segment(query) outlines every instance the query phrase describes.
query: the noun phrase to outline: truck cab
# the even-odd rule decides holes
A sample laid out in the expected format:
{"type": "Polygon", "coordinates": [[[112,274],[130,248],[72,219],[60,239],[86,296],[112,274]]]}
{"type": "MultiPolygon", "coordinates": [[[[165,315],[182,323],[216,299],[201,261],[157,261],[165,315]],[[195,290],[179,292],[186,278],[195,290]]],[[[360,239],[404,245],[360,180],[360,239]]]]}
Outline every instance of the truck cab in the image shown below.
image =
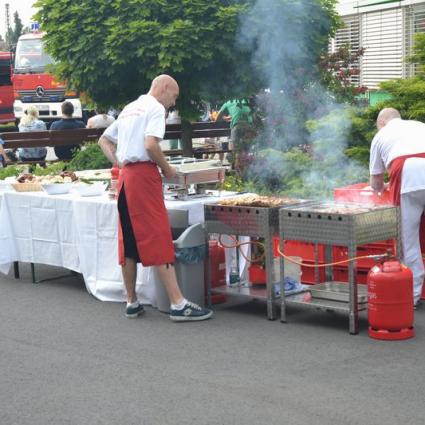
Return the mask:
{"type": "Polygon", "coordinates": [[[61,118],[61,105],[63,101],[67,100],[73,103],[74,107],[74,118],[82,118],[82,108],[78,93],[74,91],[67,90],[65,83],[56,81],[53,75],[49,74],[49,66],[54,64],[54,60],[51,57],[45,50],[43,44],[43,32],[34,32],[20,36],[17,43],[15,57],[13,74],[12,78],[13,84],[14,99],[13,108],[16,119],[20,119],[29,105],[35,105],[39,111],[39,117],[45,121],[52,121],[61,118]]]}

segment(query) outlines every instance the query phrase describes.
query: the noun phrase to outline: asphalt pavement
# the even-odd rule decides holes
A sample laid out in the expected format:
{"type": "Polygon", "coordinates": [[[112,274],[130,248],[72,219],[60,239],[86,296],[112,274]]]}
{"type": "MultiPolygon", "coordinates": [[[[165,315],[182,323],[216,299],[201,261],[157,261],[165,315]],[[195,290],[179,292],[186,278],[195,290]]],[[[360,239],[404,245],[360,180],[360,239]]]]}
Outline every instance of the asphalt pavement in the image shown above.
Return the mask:
{"type": "MultiPolygon", "coordinates": [[[[373,340],[367,336],[367,316],[362,314],[359,335],[348,334],[348,319],[346,315],[300,308],[288,308],[288,323],[266,320],[266,305],[258,301],[217,306],[212,320],[195,323],[172,323],[167,315],[147,306],[145,316],[131,320],[124,317],[124,304],[99,301],[87,293],[82,277],[67,274],[66,278],[31,284],[29,265],[21,265],[22,279],[0,275],[0,425],[130,425],[229,424],[330,425],[378,424],[393,425],[423,424],[425,420],[425,306],[415,312],[416,338],[395,342],[373,340]]],[[[37,266],[38,278],[52,277],[65,273],[60,268],[37,266]]]]}

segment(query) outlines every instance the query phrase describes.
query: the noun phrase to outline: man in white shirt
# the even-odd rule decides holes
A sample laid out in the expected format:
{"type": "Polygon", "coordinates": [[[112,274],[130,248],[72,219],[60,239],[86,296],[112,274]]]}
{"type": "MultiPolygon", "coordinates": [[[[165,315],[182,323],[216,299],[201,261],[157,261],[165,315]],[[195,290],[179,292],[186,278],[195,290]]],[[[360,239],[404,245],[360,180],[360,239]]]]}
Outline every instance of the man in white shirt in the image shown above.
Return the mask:
{"type": "Polygon", "coordinates": [[[127,299],[126,316],[130,318],[136,317],[145,311],[137,299],[136,290],[137,262],[141,262],[144,266],[155,266],[169,296],[171,305],[170,319],[174,321],[195,321],[208,319],[212,315],[212,311],[192,303],[184,298],[178,285],[173,264],[175,260],[173,242],[162,190],[162,181],[158,167],[166,177],[173,177],[177,171],[167,163],[159,144],[165,134],[165,120],[166,110],[174,105],[179,93],[178,83],[169,75],[160,75],[153,80],[149,92],[126,106],[120,114],[117,120],[109,126],[99,140],[99,144],[105,154],[113,164],[119,164],[121,171],[117,189],[120,224],[119,229],[119,259],[122,269],[123,278],[127,291],[127,299]]]}
{"type": "Polygon", "coordinates": [[[379,114],[377,120],[378,132],[372,141],[370,155],[370,182],[373,189],[378,192],[384,191],[384,172],[388,171],[390,178],[389,189],[394,205],[400,205],[401,215],[401,236],[403,261],[413,272],[413,293],[415,306],[417,305],[421,297],[423,283],[425,275],[419,237],[421,217],[425,208],[425,124],[417,121],[401,119],[399,111],[393,108],[384,108],[379,114]]]}

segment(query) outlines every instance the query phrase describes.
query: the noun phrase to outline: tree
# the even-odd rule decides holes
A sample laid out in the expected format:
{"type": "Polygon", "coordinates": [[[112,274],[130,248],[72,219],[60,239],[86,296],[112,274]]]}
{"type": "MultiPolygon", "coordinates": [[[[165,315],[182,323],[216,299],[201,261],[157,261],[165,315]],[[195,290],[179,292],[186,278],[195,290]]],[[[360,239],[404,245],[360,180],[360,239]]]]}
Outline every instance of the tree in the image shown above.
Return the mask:
{"type": "Polygon", "coordinates": [[[159,0],[118,0],[113,2],[102,0],[74,2],[70,8],[67,0],[39,0],[35,6],[40,8],[37,18],[46,34],[45,41],[47,49],[58,61],[56,72],[61,79],[65,79],[76,88],[86,92],[97,104],[112,105],[123,104],[148,89],[152,78],[160,73],[169,73],[177,79],[181,87],[180,108],[188,110],[192,107],[191,102],[199,100],[214,87],[226,95],[240,94],[233,84],[230,75],[237,79],[246,80],[238,64],[244,57],[234,57],[232,48],[238,23],[238,16],[246,6],[246,2],[234,2],[214,0],[203,0],[178,2],[159,0]]]}
{"type": "Polygon", "coordinates": [[[21,20],[17,11],[16,11],[13,16],[14,20],[14,27],[7,30],[6,37],[6,41],[9,46],[13,46],[17,44],[18,39],[23,32],[23,25],[21,20]]]}
{"type": "MultiPolygon", "coordinates": [[[[262,32],[273,33],[265,20],[260,22],[250,12],[256,5],[276,3],[282,8],[291,8],[296,3],[309,12],[299,17],[299,24],[308,26],[311,45],[302,57],[315,56],[317,51],[321,52],[329,34],[336,22],[335,0],[262,0],[256,3],[252,0],[184,0],[180,2],[161,0],[89,0],[71,3],[67,0],[38,0],[35,6],[39,9],[37,19],[46,33],[45,40],[47,49],[58,62],[55,72],[60,79],[65,79],[78,90],[85,91],[97,104],[116,105],[125,103],[140,93],[148,90],[151,79],[159,73],[169,73],[177,79],[181,87],[181,96],[178,107],[183,112],[191,110],[200,99],[222,99],[245,96],[267,86],[267,79],[263,72],[265,63],[259,60],[255,37],[247,44],[240,41],[240,21],[255,25],[257,40],[262,32]],[[327,20],[322,19],[326,14],[327,20]]],[[[273,54],[280,57],[278,47],[273,54]]],[[[282,47],[286,40],[280,40],[282,47]]]]}
{"type": "Polygon", "coordinates": [[[337,102],[346,102],[352,104],[356,104],[358,95],[366,92],[368,87],[362,86],[358,86],[352,83],[351,78],[359,73],[359,63],[360,59],[364,53],[364,49],[351,50],[350,45],[346,45],[331,53],[326,52],[322,57],[320,63],[323,84],[335,95],[337,102]]]}

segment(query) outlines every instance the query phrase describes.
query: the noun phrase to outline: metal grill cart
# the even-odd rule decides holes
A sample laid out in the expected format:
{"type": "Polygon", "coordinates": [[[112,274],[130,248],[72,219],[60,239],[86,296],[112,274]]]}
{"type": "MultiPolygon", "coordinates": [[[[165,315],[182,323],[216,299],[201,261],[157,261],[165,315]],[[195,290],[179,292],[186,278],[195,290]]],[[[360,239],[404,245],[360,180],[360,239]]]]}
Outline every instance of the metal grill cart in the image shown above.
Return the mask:
{"type": "MultiPolygon", "coordinates": [[[[400,252],[400,216],[398,207],[388,206],[368,206],[357,204],[311,201],[299,206],[291,206],[282,208],[279,212],[281,251],[285,240],[291,240],[306,241],[326,245],[325,256],[326,264],[332,260],[332,245],[348,247],[348,258],[355,258],[357,246],[389,239],[397,239],[397,252],[400,252]]],[[[363,287],[364,291],[359,290],[356,280],[356,262],[349,262],[348,271],[348,283],[335,282],[332,278],[332,270],[327,266],[326,275],[330,280],[324,283],[312,286],[310,292],[281,297],[281,321],[286,322],[286,304],[292,304],[303,305],[321,309],[342,311],[349,313],[349,333],[358,334],[358,312],[367,308],[367,290],[363,287]]],[[[283,258],[281,258],[281,274],[283,270],[283,258]]]]}
{"type": "MultiPolygon", "coordinates": [[[[265,288],[249,287],[244,286],[232,287],[225,286],[214,288],[214,292],[225,293],[229,295],[233,295],[266,300],[267,304],[267,315],[269,320],[276,320],[276,306],[274,302],[278,297],[275,294],[273,282],[273,251],[272,240],[273,236],[277,236],[279,232],[279,207],[260,207],[238,206],[227,206],[208,204],[204,206],[205,220],[205,228],[207,234],[223,234],[239,236],[244,236],[264,238],[265,252],[265,263],[267,275],[265,288]]],[[[208,261],[209,266],[207,276],[208,293],[210,297],[211,289],[211,281],[210,262],[208,261]]]]}

